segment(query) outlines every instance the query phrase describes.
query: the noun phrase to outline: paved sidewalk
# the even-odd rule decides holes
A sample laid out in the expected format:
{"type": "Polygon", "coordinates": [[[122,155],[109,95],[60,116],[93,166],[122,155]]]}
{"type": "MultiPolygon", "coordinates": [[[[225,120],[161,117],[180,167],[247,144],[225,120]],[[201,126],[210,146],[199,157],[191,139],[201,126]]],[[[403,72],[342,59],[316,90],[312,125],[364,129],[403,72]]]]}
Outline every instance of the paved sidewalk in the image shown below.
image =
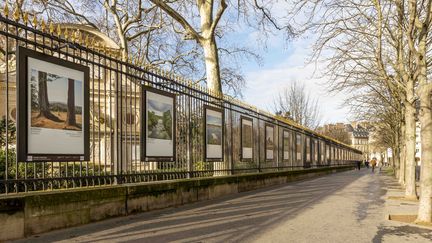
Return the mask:
{"type": "Polygon", "coordinates": [[[386,200],[388,195],[395,195],[402,192],[394,179],[382,173],[371,174],[370,170],[362,169],[362,171],[350,171],[265,189],[234,195],[216,200],[197,203],[176,208],[157,211],[119,218],[68,229],[57,231],[25,239],[32,242],[72,241],[87,242],[122,242],[126,241],[139,242],[301,242],[432,242],[432,230],[386,220],[388,213],[401,212],[401,208],[412,213],[416,206],[392,200],[386,200]]]}

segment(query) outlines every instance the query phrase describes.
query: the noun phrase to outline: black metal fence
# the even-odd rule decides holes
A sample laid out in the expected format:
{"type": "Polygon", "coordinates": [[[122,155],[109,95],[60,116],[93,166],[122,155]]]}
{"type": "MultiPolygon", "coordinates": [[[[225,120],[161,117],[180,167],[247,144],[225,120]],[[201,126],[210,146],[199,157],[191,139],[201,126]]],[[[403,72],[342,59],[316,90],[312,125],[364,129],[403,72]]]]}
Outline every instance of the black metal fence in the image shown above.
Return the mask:
{"type": "Polygon", "coordinates": [[[39,19],[28,20],[27,14],[16,13],[10,18],[0,15],[0,117],[1,121],[0,180],[0,194],[82,187],[176,179],[196,177],[204,177],[268,171],[277,171],[326,166],[336,166],[349,164],[359,159],[360,151],[313,132],[292,122],[257,109],[227,96],[220,96],[173,74],[131,61],[122,62],[118,50],[107,44],[102,37],[83,30],[72,29],[64,24],[46,23],[39,19]],[[73,162],[25,162],[16,160],[16,103],[17,99],[16,82],[16,52],[18,45],[66,60],[88,66],[90,70],[90,160],[73,162]],[[141,87],[144,85],[176,94],[176,160],[172,162],[142,161],[140,155],[141,147],[141,87]],[[224,109],[224,160],[216,162],[206,162],[204,158],[204,127],[203,108],[206,104],[224,109]],[[251,118],[253,122],[253,159],[245,161],[241,159],[240,116],[251,118]],[[275,141],[274,159],[266,161],[264,144],[265,138],[265,124],[273,124],[275,141]],[[289,144],[282,146],[283,130],[289,133],[289,144]]]}

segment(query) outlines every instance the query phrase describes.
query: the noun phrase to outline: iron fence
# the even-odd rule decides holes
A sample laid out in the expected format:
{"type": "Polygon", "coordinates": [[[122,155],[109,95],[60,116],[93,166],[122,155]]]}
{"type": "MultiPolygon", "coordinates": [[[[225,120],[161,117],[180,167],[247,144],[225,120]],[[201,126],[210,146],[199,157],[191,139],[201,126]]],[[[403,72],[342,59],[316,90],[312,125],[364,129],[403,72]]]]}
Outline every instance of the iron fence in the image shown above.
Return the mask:
{"type": "Polygon", "coordinates": [[[0,16],[0,95],[1,139],[0,162],[0,195],[11,193],[69,188],[84,187],[188,178],[300,169],[324,166],[336,166],[349,164],[358,159],[359,151],[336,141],[313,132],[292,122],[260,110],[227,96],[218,95],[173,74],[131,61],[122,61],[117,50],[104,43],[101,37],[82,30],[73,30],[62,24],[47,23],[37,19],[29,21],[27,15],[21,13],[13,20],[5,16],[0,16]],[[16,50],[20,46],[90,67],[90,161],[52,162],[32,162],[16,161],[16,104],[17,98],[16,83],[16,50]],[[141,130],[141,86],[147,86],[172,93],[176,95],[176,159],[172,162],[142,161],[140,156],[142,135],[141,130]],[[203,109],[207,105],[223,109],[224,117],[224,160],[215,162],[206,162],[204,155],[204,126],[203,109]],[[243,116],[252,120],[253,128],[253,151],[254,157],[250,160],[241,159],[241,126],[240,121],[243,116]],[[264,144],[266,123],[274,126],[275,147],[273,160],[266,160],[264,144]],[[289,133],[289,144],[283,145],[283,132],[289,133]]]}

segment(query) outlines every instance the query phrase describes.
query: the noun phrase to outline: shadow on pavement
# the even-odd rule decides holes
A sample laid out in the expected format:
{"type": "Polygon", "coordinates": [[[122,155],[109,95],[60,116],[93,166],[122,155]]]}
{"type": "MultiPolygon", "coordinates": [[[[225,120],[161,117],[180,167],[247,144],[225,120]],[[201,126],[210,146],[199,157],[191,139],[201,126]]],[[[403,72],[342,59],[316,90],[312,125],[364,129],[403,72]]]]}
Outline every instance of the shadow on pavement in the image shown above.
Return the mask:
{"type": "Polygon", "coordinates": [[[410,236],[418,239],[418,236],[428,239],[432,239],[432,231],[429,229],[425,229],[417,227],[409,226],[380,226],[377,233],[373,239],[372,243],[379,243],[383,241],[384,236],[392,235],[401,237],[402,236],[410,236]]]}
{"type": "Polygon", "coordinates": [[[175,208],[156,211],[103,221],[82,226],[57,231],[25,239],[32,242],[47,242],[63,240],[84,242],[107,241],[165,242],[170,241],[193,242],[214,242],[241,241],[258,234],[262,231],[270,228],[280,221],[294,218],[304,210],[311,207],[328,196],[342,189],[366,174],[358,171],[349,171],[341,173],[329,175],[315,179],[286,184],[281,186],[271,187],[240,194],[232,195],[219,199],[191,204],[175,208]]]}

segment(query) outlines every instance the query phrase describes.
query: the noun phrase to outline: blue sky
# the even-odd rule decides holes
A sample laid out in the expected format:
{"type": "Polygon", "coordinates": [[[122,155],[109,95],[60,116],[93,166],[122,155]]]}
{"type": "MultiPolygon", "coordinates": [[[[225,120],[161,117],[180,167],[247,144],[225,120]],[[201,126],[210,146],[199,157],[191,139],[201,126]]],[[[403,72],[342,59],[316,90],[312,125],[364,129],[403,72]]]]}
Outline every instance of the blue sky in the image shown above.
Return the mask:
{"type": "MultiPolygon", "coordinates": [[[[307,91],[311,93],[311,96],[319,98],[323,123],[346,122],[349,120],[348,107],[342,107],[345,95],[343,93],[335,94],[330,94],[325,86],[329,79],[321,74],[327,68],[325,63],[308,64],[307,61],[311,54],[311,47],[314,42],[314,37],[300,37],[289,42],[284,41],[283,35],[279,35],[270,37],[267,43],[267,48],[256,49],[263,58],[262,66],[253,61],[247,61],[243,63],[243,69],[246,79],[246,87],[243,100],[259,108],[272,112],[273,100],[275,96],[292,82],[296,80],[304,83],[307,91]]],[[[261,44],[256,41],[254,34],[250,34],[246,37],[243,36],[245,43],[258,46],[261,44]]]]}
{"type": "MultiPolygon", "coordinates": [[[[243,93],[243,100],[259,108],[272,112],[273,102],[276,95],[286,87],[289,87],[293,81],[304,82],[306,90],[310,92],[311,96],[318,98],[321,107],[322,121],[324,123],[347,122],[349,120],[348,107],[342,107],[346,95],[342,93],[336,94],[327,92],[326,85],[330,79],[321,74],[326,70],[326,63],[307,64],[307,62],[312,53],[312,45],[314,44],[316,36],[311,32],[290,41],[286,41],[284,34],[280,31],[267,36],[267,41],[263,42],[263,35],[256,30],[246,26],[239,25],[228,35],[226,41],[242,46],[245,45],[259,54],[263,59],[260,66],[253,60],[244,60],[242,64],[242,68],[246,81],[246,87],[243,93]]],[[[276,1],[272,3],[272,16],[279,20],[279,23],[286,20],[287,12],[293,8],[291,1],[276,1]]],[[[294,19],[287,20],[293,25],[303,26],[307,19],[306,14],[300,14],[294,19]]]]}

